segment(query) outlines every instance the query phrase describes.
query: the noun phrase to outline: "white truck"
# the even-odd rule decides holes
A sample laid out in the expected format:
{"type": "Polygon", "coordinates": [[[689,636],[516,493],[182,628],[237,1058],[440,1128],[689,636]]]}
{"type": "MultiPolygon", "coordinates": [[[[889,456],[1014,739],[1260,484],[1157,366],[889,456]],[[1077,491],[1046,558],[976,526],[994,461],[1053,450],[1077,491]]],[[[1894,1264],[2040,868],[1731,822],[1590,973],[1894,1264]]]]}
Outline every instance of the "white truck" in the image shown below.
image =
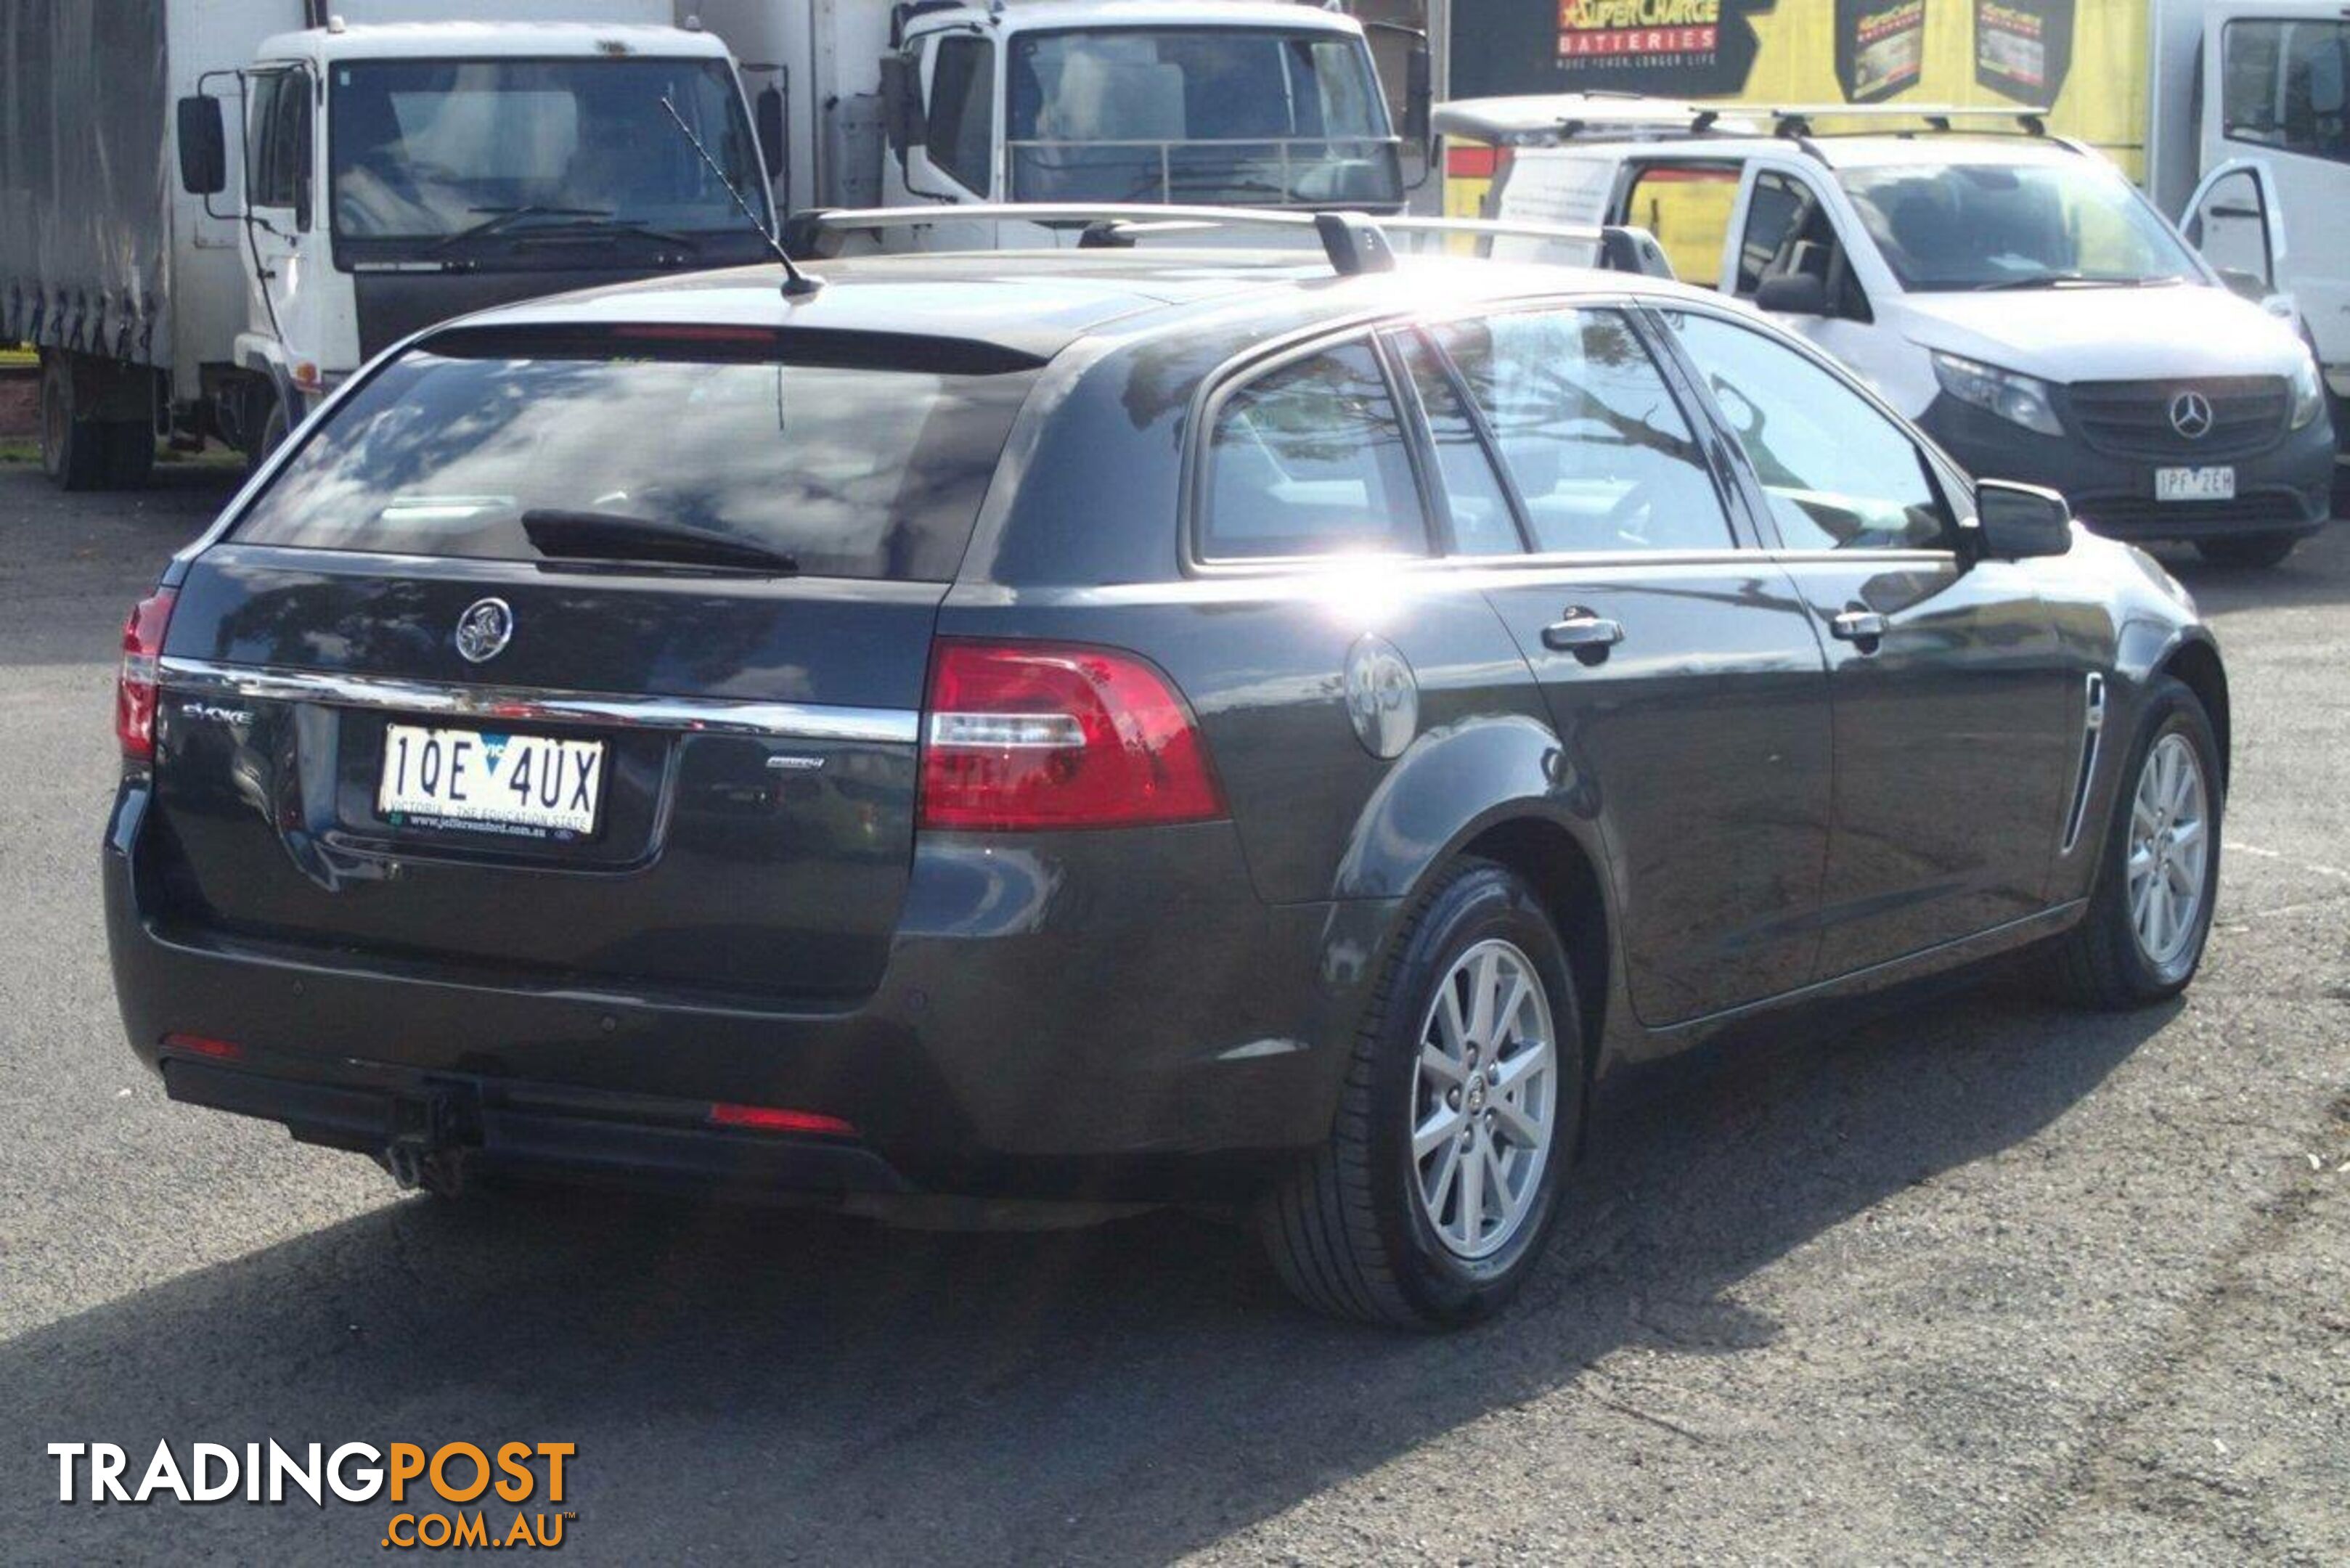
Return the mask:
{"type": "MultiPolygon", "coordinates": [[[[681,0],[732,49],[760,92],[762,130],[783,128],[784,155],[772,191],[778,209],[1017,202],[1207,203],[1397,213],[1406,199],[1399,149],[1361,22],[1330,9],[1260,0],[681,0]]],[[[995,244],[996,224],[975,222],[901,229],[899,241],[955,249],[995,244]]],[[[1407,121],[1424,115],[1428,88],[1424,50],[1409,55],[1414,88],[1407,121]]]]}
{"type": "Polygon", "coordinates": [[[649,273],[757,260],[767,247],[726,188],[734,183],[773,224],[749,103],[723,43],[680,26],[671,0],[501,0],[495,23],[459,20],[481,8],[437,0],[16,0],[0,9],[0,338],[38,347],[43,466],[68,488],[143,481],[161,436],[185,449],[213,440],[258,456],[333,386],[380,348],[429,323],[495,303],[649,273]],[[681,118],[709,151],[708,161],[675,122],[681,118]]]}
{"type": "MultiPolygon", "coordinates": [[[[2350,399],[2350,13],[2339,0],[2157,0],[2147,120],[2147,186],[2156,201],[2235,286],[2296,320],[2313,345],[2334,399],[2350,399]]],[[[2336,418],[2341,432],[2350,438],[2350,421],[2336,418]]]]}

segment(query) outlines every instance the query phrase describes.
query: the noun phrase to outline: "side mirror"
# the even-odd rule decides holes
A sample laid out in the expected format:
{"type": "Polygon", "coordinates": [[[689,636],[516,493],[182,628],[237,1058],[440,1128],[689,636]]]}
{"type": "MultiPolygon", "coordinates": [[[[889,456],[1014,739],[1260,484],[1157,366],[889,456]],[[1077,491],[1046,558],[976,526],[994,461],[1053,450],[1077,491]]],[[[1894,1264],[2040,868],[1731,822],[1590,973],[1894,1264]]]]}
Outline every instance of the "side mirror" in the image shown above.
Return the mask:
{"type": "Polygon", "coordinates": [[[1987,479],[1977,483],[1975,493],[1981,554],[1984,558],[2008,560],[2064,555],[2072,547],[2071,510],[2064,496],[2052,489],[1987,479]]]}
{"type": "Polygon", "coordinates": [[[1825,280],[1807,273],[1784,273],[1763,277],[1755,289],[1752,301],[1761,309],[1773,313],[1825,317],[1831,314],[1825,280]]]}
{"type": "Polygon", "coordinates": [[[2264,303],[2272,292],[2267,280],[2258,274],[2237,268],[2221,267],[2216,269],[2222,283],[2230,292],[2256,305],[2264,303]]]}
{"type": "Polygon", "coordinates": [[[885,137],[902,164],[909,153],[926,143],[926,125],[920,81],[915,62],[902,54],[884,57],[880,62],[880,82],[885,137]]]}
{"type": "Polygon", "coordinates": [[[181,186],[189,194],[207,197],[224,192],[227,185],[226,142],[221,100],[204,94],[181,98],[176,103],[176,140],[181,186]]]}
{"type": "Polygon", "coordinates": [[[1402,136],[1407,141],[1425,147],[1430,142],[1432,112],[1433,81],[1430,52],[1424,43],[1412,47],[1407,56],[1405,96],[1402,136]]]}
{"type": "Polygon", "coordinates": [[[764,171],[771,182],[782,174],[785,161],[785,99],[784,91],[779,86],[770,85],[757,94],[754,103],[754,127],[760,146],[764,171]]]}

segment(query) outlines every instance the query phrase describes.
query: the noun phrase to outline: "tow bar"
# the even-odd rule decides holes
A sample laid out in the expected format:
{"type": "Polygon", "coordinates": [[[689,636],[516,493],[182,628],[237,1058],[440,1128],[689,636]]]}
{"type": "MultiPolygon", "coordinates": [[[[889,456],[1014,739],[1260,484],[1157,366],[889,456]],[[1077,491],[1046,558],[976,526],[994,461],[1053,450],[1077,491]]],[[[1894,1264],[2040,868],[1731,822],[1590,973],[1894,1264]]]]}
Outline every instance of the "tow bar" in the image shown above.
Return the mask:
{"type": "Polygon", "coordinates": [[[391,1103],[388,1144],[380,1158],[402,1190],[421,1188],[442,1197],[455,1197],[463,1189],[465,1175],[464,1147],[480,1140],[479,1122],[470,1093],[452,1085],[429,1085],[420,1094],[395,1097],[391,1103]]]}

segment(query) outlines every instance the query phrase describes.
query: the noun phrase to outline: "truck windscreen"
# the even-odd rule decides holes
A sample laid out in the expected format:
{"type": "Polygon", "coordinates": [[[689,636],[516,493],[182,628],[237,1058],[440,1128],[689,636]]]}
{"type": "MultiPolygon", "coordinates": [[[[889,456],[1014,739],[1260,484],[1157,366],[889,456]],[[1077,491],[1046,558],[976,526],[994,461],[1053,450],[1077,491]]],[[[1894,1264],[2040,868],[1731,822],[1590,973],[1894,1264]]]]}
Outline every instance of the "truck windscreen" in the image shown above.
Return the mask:
{"type": "Polygon", "coordinates": [[[1013,40],[1008,65],[1007,132],[1013,199],[1021,201],[1191,202],[1281,205],[1386,204],[1401,201],[1400,167],[1367,50],[1357,37],[1255,28],[1120,28],[1025,31],[1013,40]]]}
{"type": "Polygon", "coordinates": [[[585,58],[394,59],[339,62],[332,67],[329,133],[336,242],[363,260],[402,259],[425,252],[462,260],[484,248],[509,249],[640,235],[700,251],[715,241],[713,261],[745,259],[762,250],[724,189],[671,119],[661,102],[666,97],[754,207],[764,207],[765,186],[757,146],[730,70],[718,59],[585,58]]]}

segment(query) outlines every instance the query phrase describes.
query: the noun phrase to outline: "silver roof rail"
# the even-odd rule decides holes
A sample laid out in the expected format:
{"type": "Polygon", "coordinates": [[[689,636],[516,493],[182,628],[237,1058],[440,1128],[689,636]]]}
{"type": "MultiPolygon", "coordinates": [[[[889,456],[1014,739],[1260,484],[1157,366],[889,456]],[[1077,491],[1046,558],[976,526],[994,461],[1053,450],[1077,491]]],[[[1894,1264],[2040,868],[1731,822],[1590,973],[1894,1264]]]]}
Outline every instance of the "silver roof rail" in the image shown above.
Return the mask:
{"type": "Polygon", "coordinates": [[[1620,225],[1573,225],[1405,217],[1376,217],[1354,212],[1302,212],[1262,208],[1115,203],[975,203],[866,209],[810,209],[793,214],[785,226],[784,244],[795,256],[824,256],[827,236],[964,222],[1011,222],[1081,230],[1080,247],[1124,246],[1150,234],[1256,227],[1315,237],[1334,271],[1344,276],[1393,269],[1397,254],[1390,235],[1506,237],[1590,245],[1597,267],[1670,278],[1673,275],[1662,251],[1646,230],[1620,225]]]}
{"type": "MultiPolygon", "coordinates": [[[[2047,109],[2012,106],[2006,107],[1925,104],[1877,104],[1801,103],[1757,108],[1744,112],[1771,123],[1776,135],[1793,139],[1814,135],[1814,122],[1828,119],[1856,119],[1866,121],[1918,121],[1927,130],[1949,133],[1960,120],[2005,122],[2033,137],[2047,137],[2047,109]]],[[[1872,124],[1870,133],[1884,133],[1872,124]]]]}

